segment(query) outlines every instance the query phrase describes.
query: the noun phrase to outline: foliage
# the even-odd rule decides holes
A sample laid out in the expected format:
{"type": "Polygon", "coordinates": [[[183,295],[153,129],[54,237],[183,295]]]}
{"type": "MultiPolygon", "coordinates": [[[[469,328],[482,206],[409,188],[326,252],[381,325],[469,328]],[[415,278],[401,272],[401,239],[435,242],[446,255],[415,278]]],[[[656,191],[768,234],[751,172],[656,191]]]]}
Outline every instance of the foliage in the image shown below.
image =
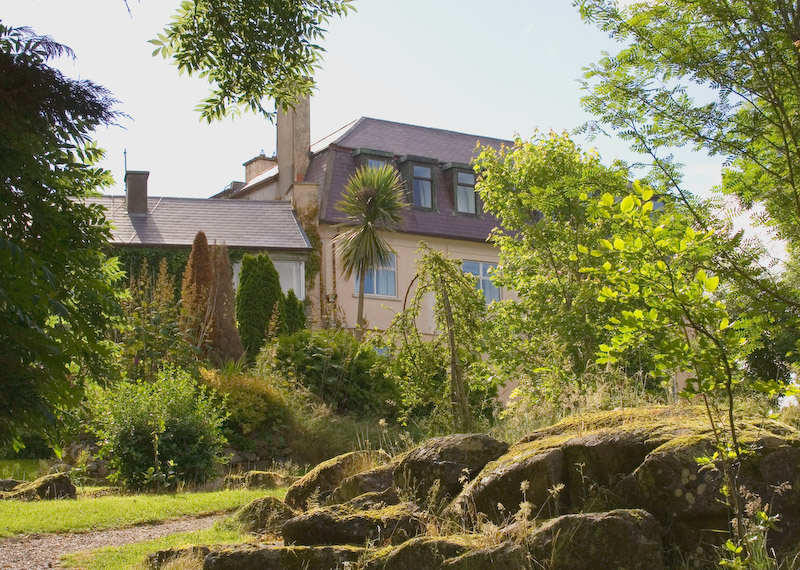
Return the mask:
{"type": "MultiPolygon", "coordinates": [[[[113,248],[113,253],[118,257],[121,269],[125,271],[129,278],[141,274],[141,266],[146,263],[151,270],[160,266],[162,260],[166,260],[167,268],[167,274],[176,282],[180,282],[184,273],[190,250],[181,248],[166,248],[150,247],[146,248],[134,247],[113,248]]],[[[175,301],[180,301],[180,289],[175,290],[175,301]]]]}
{"type": "MultiPolygon", "coordinates": [[[[653,168],[648,181],[657,192],[677,194],[702,232],[714,228],[681,185],[680,168],[672,161],[672,148],[690,146],[725,159],[721,192],[737,197],[746,208],[761,203],[766,210],[760,220],[792,245],[797,240],[800,217],[800,191],[797,174],[800,163],[800,124],[797,120],[800,73],[796,26],[798,6],[785,0],[766,0],[719,2],[715,0],[663,0],[621,5],[607,0],[579,0],[583,17],[626,45],[617,54],[608,54],[587,70],[584,108],[598,119],[583,127],[596,133],[605,127],[630,143],[634,150],[646,155],[653,168]]],[[[717,258],[719,272],[739,282],[755,296],[774,298],[796,311],[800,305],[795,297],[767,279],[756,279],[739,267],[743,252],[725,251],[717,258]]],[[[746,266],[758,257],[745,256],[746,266]]]]}
{"type": "Polygon", "coordinates": [[[213,283],[210,293],[210,300],[212,308],[212,325],[210,342],[212,350],[211,356],[219,365],[227,362],[240,360],[244,353],[241,340],[235,321],[235,296],[233,288],[232,273],[227,246],[223,244],[212,247],[211,253],[213,270],[213,283]]]}
{"type": "Polygon", "coordinates": [[[174,301],[175,289],[173,278],[168,272],[167,260],[162,258],[157,275],[152,274],[147,259],[143,259],[138,276],[132,274],[129,285],[129,292],[122,302],[126,326],[116,333],[115,338],[121,349],[120,360],[129,380],[154,381],[159,368],[167,364],[179,366],[190,366],[192,361],[192,352],[179,327],[179,310],[174,301]]]}
{"type": "Polygon", "coordinates": [[[417,265],[415,294],[395,318],[387,334],[387,344],[393,348],[392,367],[395,375],[399,380],[407,421],[409,413],[418,413],[427,407],[427,413],[449,407],[449,412],[444,419],[449,428],[465,431],[475,428],[475,416],[481,414],[488,398],[496,394],[496,381],[481,357],[486,348],[486,305],[482,292],[476,288],[474,278],[461,270],[461,263],[423,243],[420,248],[422,256],[417,265]],[[438,333],[429,340],[417,329],[417,322],[426,296],[434,296],[434,319],[438,333]]]}
{"type": "Polygon", "coordinates": [[[404,185],[398,171],[390,165],[386,164],[378,168],[361,167],[351,177],[346,184],[341,201],[337,205],[337,210],[347,216],[341,226],[347,229],[339,234],[333,239],[336,256],[340,261],[345,278],[350,279],[354,273],[359,280],[356,338],[361,341],[365,327],[363,312],[366,270],[387,264],[393,251],[381,232],[390,231],[402,221],[402,212],[407,205],[404,198],[404,185]]]}
{"type": "MultiPolygon", "coordinates": [[[[481,173],[477,186],[486,210],[498,217],[503,227],[493,231],[492,240],[500,249],[500,268],[491,277],[497,285],[514,290],[519,298],[491,306],[497,337],[490,343],[493,361],[510,377],[518,378],[548,360],[560,356],[544,354],[546,348],[567,354],[568,382],[582,383],[584,373],[594,360],[600,344],[606,343],[611,334],[603,327],[618,308],[612,303],[600,304],[597,299],[600,286],[596,277],[581,271],[582,265],[600,266],[600,258],[578,259],[582,252],[611,231],[607,220],[590,221],[586,203],[579,198],[583,192],[620,192],[627,186],[625,169],[604,167],[596,154],[583,152],[566,134],[548,133],[527,141],[517,138],[512,146],[498,150],[483,148],[475,164],[481,173]]],[[[627,356],[631,375],[650,367],[648,353],[639,350],[627,356]]]]}
{"type": "Polygon", "coordinates": [[[94,428],[103,445],[103,451],[110,455],[110,465],[117,470],[115,477],[129,489],[152,488],[156,489],[171,488],[183,483],[202,483],[213,473],[224,439],[220,430],[224,417],[214,401],[213,394],[203,386],[199,386],[184,370],[166,366],[159,373],[154,382],[123,382],[107,390],[97,392],[92,403],[94,410],[94,428]]]}
{"type": "Polygon", "coordinates": [[[90,81],[70,79],[48,65],[49,60],[62,55],[73,56],[70,49],[26,28],[13,28],[0,24],[0,179],[0,299],[0,439],[0,444],[16,442],[21,429],[41,433],[56,426],[58,411],[75,405],[81,398],[84,375],[90,374],[100,378],[115,374],[110,368],[112,346],[105,341],[106,333],[114,326],[119,309],[114,283],[120,277],[116,262],[101,253],[111,234],[100,207],[84,200],[111,181],[109,172],[91,166],[103,155],[88,136],[96,127],[112,123],[116,115],[108,91],[90,81]]]}
{"type": "Polygon", "coordinates": [[[306,313],[305,304],[297,298],[293,290],[289,290],[285,298],[283,323],[284,327],[284,332],[288,334],[292,334],[301,330],[306,327],[306,313]]]}
{"type": "Polygon", "coordinates": [[[188,340],[198,357],[204,358],[208,355],[213,329],[213,318],[214,308],[212,303],[211,292],[214,282],[214,268],[212,263],[211,252],[204,232],[199,231],[194,240],[183,277],[181,291],[181,327],[188,340]]]}
{"type": "MultiPolygon", "coordinates": [[[[261,253],[254,255],[245,255],[242,261],[239,286],[236,301],[236,316],[242,341],[248,361],[253,362],[268,335],[272,320],[279,315],[283,299],[278,273],[267,254],[261,253]]],[[[277,331],[280,327],[273,327],[273,332],[277,331]]]]}
{"type": "Polygon", "coordinates": [[[274,100],[278,107],[287,108],[303,97],[310,95],[314,84],[312,77],[320,59],[323,49],[320,44],[325,34],[324,26],[332,16],[343,16],[350,8],[350,0],[308,0],[300,3],[281,0],[184,0],[170,23],[152,42],[156,47],[154,54],[172,58],[180,73],[205,77],[211,85],[211,94],[198,105],[201,116],[209,122],[231,113],[238,113],[242,108],[259,113],[270,119],[274,118],[274,112],[264,107],[264,99],[274,100]]]}
{"type": "Polygon", "coordinates": [[[237,450],[251,451],[255,445],[266,446],[274,459],[286,458],[287,452],[287,436],[293,420],[287,395],[271,383],[263,379],[244,373],[226,373],[222,371],[201,369],[201,374],[204,384],[225,399],[225,408],[227,416],[223,423],[223,433],[231,445],[237,450]]]}
{"type": "Polygon", "coordinates": [[[293,334],[280,336],[276,342],[272,365],[277,372],[294,377],[335,410],[342,413],[350,413],[361,416],[386,416],[392,413],[392,403],[399,399],[396,387],[383,371],[383,359],[372,346],[360,343],[346,331],[311,331],[306,329],[293,334]]]}

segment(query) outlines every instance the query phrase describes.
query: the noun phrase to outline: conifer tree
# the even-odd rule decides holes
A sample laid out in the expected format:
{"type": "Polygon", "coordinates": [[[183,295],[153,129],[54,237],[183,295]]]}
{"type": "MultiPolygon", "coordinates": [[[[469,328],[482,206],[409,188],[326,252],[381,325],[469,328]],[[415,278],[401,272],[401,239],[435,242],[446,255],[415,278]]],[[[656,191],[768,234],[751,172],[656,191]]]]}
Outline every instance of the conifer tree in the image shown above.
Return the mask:
{"type": "MultiPolygon", "coordinates": [[[[274,309],[282,304],[282,295],[278,273],[267,254],[262,253],[254,255],[245,255],[242,262],[239,288],[236,300],[236,315],[242,342],[248,361],[253,362],[266,338],[272,320],[274,309]]],[[[277,326],[275,330],[279,331],[281,327],[277,326]]]]}
{"type": "Polygon", "coordinates": [[[214,359],[220,364],[230,361],[238,361],[242,356],[244,351],[235,320],[235,300],[232,279],[232,273],[227,246],[223,244],[212,248],[212,255],[214,279],[211,296],[213,311],[211,338],[214,359]]]}
{"type": "Polygon", "coordinates": [[[184,333],[200,358],[206,356],[209,347],[213,310],[210,294],[214,279],[210,250],[205,233],[201,231],[195,237],[187,265],[183,277],[181,292],[182,305],[181,322],[184,333]]]}

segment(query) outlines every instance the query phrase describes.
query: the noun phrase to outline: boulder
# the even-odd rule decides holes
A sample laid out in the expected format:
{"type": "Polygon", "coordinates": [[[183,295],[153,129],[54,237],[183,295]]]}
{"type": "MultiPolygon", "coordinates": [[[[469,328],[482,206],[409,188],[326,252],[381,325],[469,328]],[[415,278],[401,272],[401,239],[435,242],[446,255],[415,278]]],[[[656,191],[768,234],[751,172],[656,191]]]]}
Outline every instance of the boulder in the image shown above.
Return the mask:
{"type": "Polygon", "coordinates": [[[522,502],[529,502],[532,516],[539,514],[545,517],[557,515],[561,511],[560,496],[554,494],[559,485],[567,485],[566,461],[562,448],[542,449],[537,441],[513,445],[506,454],[486,465],[474,480],[470,482],[445,511],[445,515],[456,519],[469,526],[477,520],[477,513],[481,513],[496,524],[503,524],[518,511],[522,502]]]}
{"type": "Polygon", "coordinates": [[[531,568],[528,554],[525,548],[517,544],[509,543],[501,543],[501,544],[478,548],[469,551],[455,558],[451,558],[443,563],[440,568],[444,570],[527,570],[531,568]]]}
{"type": "Polygon", "coordinates": [[[234,519],[244,531],[255,534],[272,533],[277,533],[285,522],[297,516],[297,512],[292,509],[278,498],[266,496],[253,500],[235,513],[234,519]]]}
{"type": "Polygon", "coordinates": [[[326,545],[345,544],[364,545],[369,543],[386,544],[384,543],[399,544],[426,531],[426,516],[420,509],[411,503],[400,504],[367,510],[354,510],[346,504],[324,507],[306,512],[286,522],[280,530],[285,544],[310,545],[326,545]]]}
{"type": "Polygon", "coordinates": [[[0,499],[34,500],[41,499],[46,500],[51,499],[76,498],[76,488],[73,484],[68,474],[62,473],[44,475],[30,483],[23,483],[17,486],[11,491],[0,493],[0,499]]]}
{"type": "Polygon", "coordinates": [[[149,570],[159,570],[167,564],[182,558],[189,558],[202,560],[209,554],[210,550],[208,546],[188,546],[190,547],[174,548],[155,552],[148,555],[144,566],[149,570]]]}
{"type": "Polygon", "coordinates": [[[391,458],[385,452],[378,450],[371,450],[367,451],[357,451],[344,454],[321,463],[304,476],[290,486],[286,495],[285,502],[290,506],[297,509],[307,509],[311,497],[315,498],[320,504],[326,500],[345,478],[372,468],[377,465],[388,462],[391,458]]]}
{"type": "Polygon", "coordinates": [[[0,492],[4,492],[11,491],[22,483],[21,481],[10,479],[0,479],[0,492]]]}
{"type": "Polygon", "coordinates": [[[232,474],[225,477],[224,486],[228,488],[267,489],[286,486],[292,484],[300,478],[297,477],[284,475],[278,472],[268,471],[251,470],[243,474],[232,474]]]}
{"type": "Polygon", "coordinates": [[[209,552],[203,563],[203,570],[340,570],[353,564],[363,555],[364,549],[346,546],[301,547],[251,546],[239,547],[209,552]]]}
{"type": "Polygon", "coordinates": [[[345,502],[365,493],[382,492],[392,487],[394,483],[393,478],[397,465],[393,463],[389,463],[351,476],[344,479],[331,495],[328,500],[329,503],[340,503],[345,502]]]}
{"type": "Polygon", "coordinates": [[[478,474],[487,463],[503,455],[508,449],[509,445],[484,434],[455,434],[431,439],[407,454],[400,463],[394,473],[394,482],[397,487],[411,496],[421,504],[431,501],[438,501],[458,495],[466,483],[478,474]]]}
{"type": "Polygon", "coordinates": [[[446,560],[456,557],[470,549],[464,538],[458,537],[418,537],[410,540],[395,548],[382,550],[374,553],[364,566],[364,570],[432,570],[439,569],[446,560]]]}
{"type": "MultiPolygon", "coordinates": [[[[547,565],[550,570],[618,570],[622,568],[629,570],[662,570],[664,566],[659,524],[654,517],[645,511],[620,509],[601,513],[588,513],[564,515],[546,522],[524,538],[528,551],[536,562],[547,565]]],[[[520,532],[519,527],[508,532],[520,532]]]]}

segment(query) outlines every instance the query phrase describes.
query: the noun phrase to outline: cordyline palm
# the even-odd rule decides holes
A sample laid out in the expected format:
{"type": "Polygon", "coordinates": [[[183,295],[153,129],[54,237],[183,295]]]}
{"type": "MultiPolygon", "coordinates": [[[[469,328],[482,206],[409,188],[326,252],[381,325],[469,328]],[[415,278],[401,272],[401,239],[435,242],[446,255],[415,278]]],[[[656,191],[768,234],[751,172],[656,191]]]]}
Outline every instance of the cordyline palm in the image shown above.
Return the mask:
{"type": "Polygon", "coordinates": [[[365,290],[365,278],[367,270],[387,264],[393,250],[383,236],[381,231],[391,231],[402,221],[402,211],[407,205],[404,199],[403,183],[396,169],[388,164],[377,168],[363,167],[357,170],[349,180],[345,188],[342,200],[337,205],[337,209],[346,215],[346,219],[341,225],[345,230],[334,238],[335,249],[337,257],[341,262],[345,277],[349,279],[355,272],[359,281],[356,338],[361,340],[364,327],[363,306],[365,290]]]}

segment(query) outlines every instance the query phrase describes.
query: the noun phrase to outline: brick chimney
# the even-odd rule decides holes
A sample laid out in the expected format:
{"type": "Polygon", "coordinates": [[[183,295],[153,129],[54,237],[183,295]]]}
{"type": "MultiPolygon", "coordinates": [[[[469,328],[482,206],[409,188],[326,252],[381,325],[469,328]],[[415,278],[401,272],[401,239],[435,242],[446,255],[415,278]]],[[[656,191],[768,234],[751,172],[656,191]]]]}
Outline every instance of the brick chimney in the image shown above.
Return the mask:
{"type": "Polygon", "coordinates": [[[283,197],[295,182],[302,182],[309,164],[310,136],[310,98],[306,97],[296,103],[294,109],[278,110],[277,125],[277,157],[279,169],[278,188],[278,196],[283,197]]]}
{"type": "Polygon", "coordinates": [[[125,175],[125,182],[127,210],[129,215],[146,215],[148,212],[147,206],[148,198],[148,191],[147,184],[149,175],[149,171],[127,171],[125,175]]]}

